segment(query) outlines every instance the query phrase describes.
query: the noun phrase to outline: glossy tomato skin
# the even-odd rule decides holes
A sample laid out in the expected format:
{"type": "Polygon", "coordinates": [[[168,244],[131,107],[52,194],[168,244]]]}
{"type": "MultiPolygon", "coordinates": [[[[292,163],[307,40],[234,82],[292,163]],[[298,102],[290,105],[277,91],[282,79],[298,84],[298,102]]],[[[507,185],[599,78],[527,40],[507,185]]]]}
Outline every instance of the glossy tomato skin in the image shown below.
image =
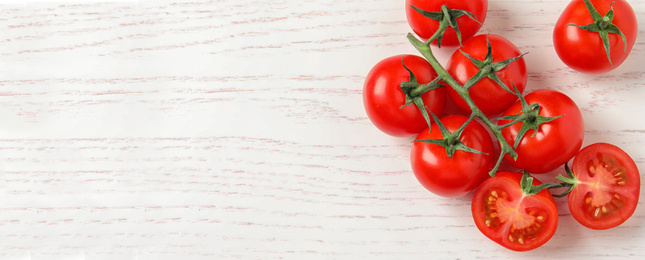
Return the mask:
{"type": "MultiPolygon", "coordinates": [[[[406,0],[406,12],[408,23],[414,32],[421,38],[425,40],[429,39],[439,29],[439,22],[426,17],[409,6],[411,5],[430,12],[440,12],[443,5],[451,9],[456,9],[468,11],[474,15],[480,23],[474,21],[466,15],[457,18],[457,22],[461,33],[462,42],[475,35],[480,29],[486,18],[488,6],[488,0],[435,0],[431,1],[423,0],[406,0]]],[[[443,46],[459,46],[459,42],[455,30],[451,28],[447,28],[444,34],[441,44],[443,46]]],[[[432,44],[436,45],[436,39],[432,44]]]]}
{"type": "MultiPolygon", "coordinates": [[[[483,61],[488,53],[486,38],[490,42],[493,58],[493,62],[499,62],[516,57],[521,55],[520,50],[511,42],[502,36],[490,34],[491,35],[478,35],[465,42],[461,48],[453,53],[448,62],[447,66],[447,70],[456,81],[462,86],[480,70],[461,51],[466,53],[478,60],[483,61]]],[[[506,91],[490,78],[484,78],[470,88],[469,93],[472,99],[482,112],[488,116],[497,115],[503,112],[518,99],[517,96],[506,91]]],[[[527,72],[526,63],[522,57],[496,73],[503,83],[511,90],[513,90],[512,84],[514,84],[521,93],[524,91],[527,81],[527,72]]],[[[454,89],[449,88],[447,92],[451,100],[463,111],[470,113],[470,109],[468,105],[454,89]]]]}
{"type": "MultiPolygon", "coordinates": [[[[483,126],[476,121],[471,121],[461,134],[459,140],[467,146],[487,154],[479,154],[457,150],[451,159],[447,156],[445,148],[438,145],[420,142],[414,142],[411,151],[411,163],[413,171],[418,181],[428,190],[435,194],[445,197],[460,197],[470,192],[486,178],[494,163],[494,146],[489,134],[483,126]]],[[[450,115],[439,119],[449,131],[453,132],[462,126],[468,118],[461,115],[450,115]]],[[[428,139],[438,139],[443,137],[437,124],[433,123],[430,131],[422,131],[415,140],[428,139]]]]}
{"type": "Polygon", "coordinates": [[[600,230],[612,228],[624,223],[634,212],[638,203],[640,191],[640,176],[637,166],[630,156],[621,149],[614,145],[605,143],[598,143],[587,146],[578,152],[573,162],[572,172],[578,182],[569,195],[568,203],[571,214],[580,224],[589,228],[600,230]]]}
{"type": "Polygon", "coordinates": [[[553,37],[554,46],[557,53],[561,60],[568,66],[575,70],[586,73],[602,73],[610,71],[616,68],[625,61],[635,42],[638,31],[638,25],[634,11],[627,1],[623,0],[591,0],[592,4],[602,17],[610,10],[610,6],[613,2],[614,16],[613,23],[623,32],[626,37],[627,43],[627,53],[625,53],[625,46],[621,36],[617,34],[610,33],[609,37],[610,53],[612,64],[608,60],[603,43],[598,33],[589,31],[583,30],[575,26],[566,26],[567,24],[586,25],[594,22],[585,5],[583,0],[573,0],[568,5],[558,19],[554,28],[553,37]]]}
{"type": "MultiPolygon", "coordinates": [[[[429,63],[421,57],[414,55],[397,55],[385,59],[376,64],[368,74],[364,83],[363,94],[363,104],[369,118],[374,125],[383,132],[392,136],[403,137],[415,135],[427,128],[427,124],[417,106],[411,105],[401,108],[406,102],[405,95],[400,87],[402,82],[410,81],[410,74],[404,67],[402,61],[414,74],[419,84],[429,83],[438,76],[429,63]]],[[[441,87],[427,92],[421,96],[426,107],[436,115],[442,115],[446,99],[445,88],[441,87]]]]}
{"type": "MultiPolygon", "coordinates": [[[[528,104],[538,103],[540,107],[539,116],[549,117],[564,116],[543,124],[538,128],[538,132],[533,136],[535,130],[529,130],[524,136],[515,150],[518,155],[517,160],[513,160],[510,156],[506,155],[505,160],[515,167],[526,170],[531,173],[544,173],[552,171],[562,166],[578,152],[582,145],[584,137],[584,123],[582,113],[573,100],[563,93],[554,90],[539,89],[524,96],[528,104]]],[[[523,123],[517,123],[509,127],[503,129],[502,133],[505,139],[509,144],[513,145],[523,123]]],[[[506,110],[502,116],[517,115],[523,109],[519,100],[506,110]]],[[[510,124],[510,120],[500,120],[499,125],[510,124]]]]}
{"type": "MultiPolygon", "coordinates": [[[[485,236],[504,247],[516,251],[528,251],[539,247],[546,243],[555,233],[558,223],[558,213],[556,205],[551,194],[545,189],[534,195],[526,195],[522,192],[520,184],[522,173],[498,172],[495,176],[484,181],[476,190],[473,196],[471,208],[474,221],[477,227],[485,236]]],[[[533,185],[541,184],[540,180],[534,179],[533,185]]]]}

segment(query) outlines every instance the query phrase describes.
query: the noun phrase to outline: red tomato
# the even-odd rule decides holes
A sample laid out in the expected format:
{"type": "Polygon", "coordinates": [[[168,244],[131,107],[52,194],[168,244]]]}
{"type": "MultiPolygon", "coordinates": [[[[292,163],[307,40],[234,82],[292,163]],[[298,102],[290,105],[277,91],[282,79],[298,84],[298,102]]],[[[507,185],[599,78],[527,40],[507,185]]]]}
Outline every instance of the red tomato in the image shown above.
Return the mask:
{"type": "MultiPolygon", "coordinates": [[[[458,150],[453,154],[452,158],[448,157],[445,148],[435,144],[420,142],[414,142],[411,151],[411,163],[414,174],[420,183],[427,189],[435,194],[446,197],[460,197],[471,191],[487,177],[494,164],[494,147],[490,136],[484,127],[476,121],[471,121],[463,131],[458,140],[462,143],[471,148],[487,154],[480,154],[458,150]]],[[[461,115],[450,115],[440,119],[448,131],[453,132],[460,128],[469,118],[461,115]]],[[[437,124],[433,122],[431,131],[422,131],[415,140],[428,139],[443,139],[442,133],[437,124]]]]}
{"type": "MultiPolygon", "coordinates": [[[[526,195],[521,188],[520,183],[523,173],[498,172],[495,176],[484,181],[477,189],[474,194],[471,207],[473,218],[478,229],[488,238],[509,249],[517,251],[528,251],[539,247],[546,243],[555,233],[558,223],[558,213],[556,205],[550,193],[545,189],[534,195],[526,195]]],[[[534,179],[533,185],[541,184],[540,180],[534,179]]]]}
{"type": "MultiPolygon", "coordinates": [[[[421,38],[425,40],[429,39],[439,29],[439,22],[429,18],[423,15],[411,7],[411,5],[429,12],[441,12],[441,7],[444,5],[451,9],[463,10],[472,13],[480,23],[476,22],[466,15],[461,16],[456,19],[461,36],[462,42],[468,39],[477,33],[481,27],[481,23],[485,22],[488,5],[488,0],[435,0],[431,1],[423,0],[406,0],[406,12],[408,23],[414,32],[421,38]]],[[[460,43],[454,29],[449,27],[445,32],[441,44],[443,46],[458,46],[460,43]]],[[[432,42],[436,46],[436,40],[432,42]]]]}
{"type": "Polygon", "coordinates": [[[614,69],[620,65],[627,57],[635,42],[638,31],[638,25],[634,11],[627,1],[621,0],[592,0],[591,3],[602,17],[613,7],[614,13],[614,17],[612,23],[622,31],[626,38],[627,47],[625,51],[625,43],[619,34],[609,33],[608,41],[610,48],[611,65],[608,58],[601,38],[598,32],[594,32],[580,29],[576,26],[567,26],[567,24],[586,25],[593,23],[594,21],[583,0],[572,0],[565,9],[556,23],[553,34],[554,47],[561,60],[568,66],[578,71],[589,73],[603,73],[614,69]]]}
{"type": "MultiPolygon", "coordinates": [[[[493,60],[494,63],[517,57],[522,54],[516,46],[508,40],[500,36],[499,35],[478,35],[465,42],[461,48],[455,52],[448,61],[447,70],[457,82],[463,85],[477,73],[479,69],[472,61],[461,52],[462,51],[468,54],[473,58],[482,61],[484,60],[488,52],[486,38],[490,42],[493,60]]],[[[482,79],[470,88],[469,93],[474,102],[485,115],[497,115],[503,112],[517,100],[517,96],[503,89],[498,83],[487,77],[482,79]]],[[[513,83],[521,93],[524,91],[527,80],[527,71],[524,59],[521,58],[512,62],[507,66],[495,73],[506,86],[509,90],[513,91],[513,83]]],[[[454,89],[448,88],[448,95],[461,110],[470,113],[470,109],[468,105],[454,89]]]]}
{"type": "MultiPolygon", "coordinates": [[[[518,154],[517,161],[506,155],[505,159],[515,167],[526,170],[531,173],[544,173],[552,171],[568,162],[581,148],[584,136],[584,124],[582,115],[580,110],[573,100],[564,94],[555,90],[541,89],[528,94],[524,97],[528,104],[539,103],[539,116],[550,117],[564,116],[543,124],[538,129],[537,133],[533,130],[529,130],[524,136],[515,150],[518,154]]],[[[502,133],[505,139],[509,144],[513,145],[523,123],[517,123],[509,127],[503,129],[502,133]]],[[[522,106],[520,100],[504,112],[503,116],[515,115],[522,111],[522,106]]],[[[499,125],[509,124],[511,120],[500,120],[499,125]]]]}
{"type": "Polygon", "coordinates": [[[573,175],[577,181],[568,199],[569,208],[573,217],[582,225],[592,229],[607,229],[615,227],[626,221],[634,212],[638,203],[640,191],[640,177],[638,169],[635,163],[629,155],[619,148],[613,145],[605,143],[596,143],[584,148],[577,153],[573,163],[573,175]]]}
{"type": "MultiPolygon", "coordinates": [[[[421,57],[413,55],[399,55],[384,59],[374,66],[366,77],[363,92],[363,103],[368,116],[372,123],[379,129],[389,135],[402,137],[415,135],[427,128],[427,124],[419,109],[414,104],[401,108],[406,102],[405,95],[400,87],[402,82],[410,81],[410,74],[404,67],[402,61],[413,73],[420,84],[429,83],[438,76],[429,63],[421,57]]],[[[426,107],[436,115],[442,115],[445,103],[445,88],[439,88],[426,92],[421,96],[426,107]]]]}

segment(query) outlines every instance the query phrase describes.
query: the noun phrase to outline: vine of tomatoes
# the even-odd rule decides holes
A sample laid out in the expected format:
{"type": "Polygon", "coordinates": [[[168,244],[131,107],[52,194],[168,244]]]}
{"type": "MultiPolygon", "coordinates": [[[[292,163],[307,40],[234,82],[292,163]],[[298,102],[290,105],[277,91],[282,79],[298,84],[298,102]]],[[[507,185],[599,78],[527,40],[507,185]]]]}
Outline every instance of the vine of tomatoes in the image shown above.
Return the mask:
{"type": "MultiPolygon", "coordinates": [[[[416,136],[411,147],[410,158],[413,173],[421,185],[434,194],[445,197],[459,197],[474,191],[471,207],[474,222],[483,235],[502,246],[515,251],[533,250],[547,243],[556,232],[559,216],[554,198],[568,196],[568,206],[573,218],[583,226],[593,229],[608,229],[620,225],[632,216],[637,206],[640,192],[640,174],[632,158],[617,146],[606,143],[596,143],[583,148],[584,132],[583,116],[575,101],[562,92],[549,89],[541,89],[523,94],[528,81],[524,54],[510,40],[500,35],[490,34],[476,35],[486,18],[488,0],[436,0],[428,1],[406,0],[405,10],[409,25],[416,34],[408,33],[407,38],[421,55],[397,55],[383,59],[369,71],[363,86],[363,102],[368,117],[378,129],[391,136],[416,136]],[[445,69],[433,54],[443,46],[459,46],[451,56],[445,69]],[[553,182],[541,182],[532,175],[551,172],[563,166],[568,176],[558,175],[553,182]],[[443,115],[448,98],[467,115],[443,115]],[[521,171],[517,172],[498,171],[504,160],[521,171]],[[551,194],[558,190],[565,190],[560,194],[551,194]]],[[[634,11],[625,0],[573,0],[564,10],[554,27],[554,48],[563,62],[575,70],[590,73],[608,72],[623,63],[634,45],[637,29],[634,11]]]]}

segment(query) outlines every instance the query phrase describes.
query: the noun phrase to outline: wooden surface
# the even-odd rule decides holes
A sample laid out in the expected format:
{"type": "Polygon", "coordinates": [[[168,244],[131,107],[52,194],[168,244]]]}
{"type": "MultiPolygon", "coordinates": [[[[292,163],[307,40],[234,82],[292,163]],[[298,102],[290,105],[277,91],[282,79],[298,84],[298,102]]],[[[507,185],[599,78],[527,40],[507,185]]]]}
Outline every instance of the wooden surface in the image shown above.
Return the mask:
{"type": "MultiPolygon", "coordinates": [[[[363,109],[361,95],[364,76],[376,62],[391,55],[416,52],[404,37],[410,30],[405,19],[404,1],[377,0],[331,1],[196,0],[192,1],[116,1],[100,3],[20,3],[0,6],[0,189],[0,259],[338,259],[533,258],[636,258],[645,256],[645,205],[641,202],[633,217],[617,229],[596,232],[579,226],[570,216],[565,200],[559,199],[560,223],[555,237],[540,249],[524,253],[511,252],[486,239],[475,227],[470,214],[470,195],[456,199],[441,198],[423,190],[410,171],[409,159],[410,139],[387,137],[370,124],[363,109]]],[[[642,114],[645,91],[645,33],[645,0],[629,0],[638,15],[640,35],[629,58],[615,71],[601,75],[585,75],[572,71],[557,59],[551,40],[552,26],[568,1],[490,0],[487,20],[481,32],[499,34],[513,41],[526,55],[529,74],[528,91],[543,88],[557,89],[572,97],[584,111],[587,144],[600,141],[614,143],[630,153],[641,169],[645,169],[645,125],[642,114]]],[[[435,50],[443,63],[454,49],[435,50]]],[[[550,181],[558,172],[537,177],[550,181]]]]}

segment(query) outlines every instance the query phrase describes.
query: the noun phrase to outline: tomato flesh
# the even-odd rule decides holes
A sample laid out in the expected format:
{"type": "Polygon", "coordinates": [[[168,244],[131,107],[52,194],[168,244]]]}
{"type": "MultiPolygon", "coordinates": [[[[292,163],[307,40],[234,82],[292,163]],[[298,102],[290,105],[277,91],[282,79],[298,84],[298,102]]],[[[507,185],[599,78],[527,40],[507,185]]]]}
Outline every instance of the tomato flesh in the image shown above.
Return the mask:
{"type": "Polygon", "coordinates": [[[569,195],[569,206],[572,216],[581,224],[592,229],[606,229],[615,227],[626,221],[634,212],[638,203],[640,191],[640,176],[636,165],[630,157],[622,150],[614,145],[603,143],[598,143],[586,147],[577,154],[573,163],[573,169],[574,176],[577,180],[577,184],[569,195]]]}
{"type": "MultiPolygon", "coordinates": [[[[477,189],[473,198],[472,211],[476,226],[488,238],[509,249],[517,251],[528,251],[539,247],[544,244],[554,235],[558,221],[558,213],[554,200],[548,191],[544,190],[534,195],[525,195],[520,188],[521,173],[499,172],[496,176],[485,181],[477,189]]],[[[534,185],[541,184],[538,180],[534,180],[534,185]]]]}

